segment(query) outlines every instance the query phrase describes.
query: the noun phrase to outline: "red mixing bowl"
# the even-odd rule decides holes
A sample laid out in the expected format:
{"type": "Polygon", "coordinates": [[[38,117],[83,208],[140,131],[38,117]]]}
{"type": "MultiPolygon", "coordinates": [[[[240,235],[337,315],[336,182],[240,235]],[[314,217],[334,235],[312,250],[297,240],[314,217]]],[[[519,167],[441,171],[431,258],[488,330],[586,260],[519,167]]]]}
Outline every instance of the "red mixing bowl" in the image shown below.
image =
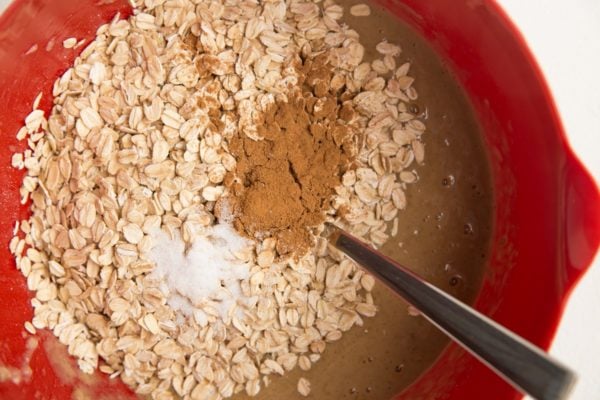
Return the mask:
{"type": "MultiPolygon", "coordinates": [[[[495,2],[480,0],[389,0],[382,3],[393,13],[413,26],[437,51],[448,64],[467,93],[483,130],[491,164],[495,191],[495,221],[490,268],[474,307],[542,348],[549,348],[568,295],[593,260],[600,238],[600,216],[598,188],[568,146],[561,123],[545,82],[521,35],[495,2]]],[[[42,109],[50,110],[52,82],[73,62],[75,54],[57,43],[51,53],[40,48],[33,57],[24,56],[33,43],[46,43],[52,38],[78,37],[92,40],[98,26],[109,21],[118,12],[126,16],[132,12],[126,0],[62,0],[58,1],[16,0],[0,19],[0,139],[0,204],[5,206],[0,221],[0,366],[20,366],[27,347],[22,325],[32,317],[29,291],[8,250],[14,220],[27,216],[27,208],[18,206],[22,173],[10,168],[12,151],[23,149],[14,137],[37,92],[43,91],[42,109]]],[[[518,399],[520,395],[484,366],[457,346],[450,345],[435,364],[399,397],[407,399],[518,399]]],[[[31,379],[18,385],[0,379],[0,399],[30,399],[71,398],[74,381],[57,378],[56,360],[50,360],[44,351],[34,351],[29,364],[33,370],[31,379]]],[[[97,398],[134,397],[120,381],[99,373],[86,393],[97,398]]]]}

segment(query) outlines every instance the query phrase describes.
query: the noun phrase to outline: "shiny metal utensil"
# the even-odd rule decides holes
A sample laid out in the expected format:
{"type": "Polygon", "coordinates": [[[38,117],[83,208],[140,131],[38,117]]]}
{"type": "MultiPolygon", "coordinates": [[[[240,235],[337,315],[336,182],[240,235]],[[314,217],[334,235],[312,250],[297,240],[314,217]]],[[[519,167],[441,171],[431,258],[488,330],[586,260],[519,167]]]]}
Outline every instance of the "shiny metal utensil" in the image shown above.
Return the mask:
{"type": "Polygon", "coordinates": [[[519,390],[539,400],[553,400],[566,399],[576,379],[575,374],[532,344],[414,274],[401,265],[371,248],[354,237],[337,228],[333,228],[328,240],[333,246],[342,251],[420,311],[423,316],[519,390]]]}

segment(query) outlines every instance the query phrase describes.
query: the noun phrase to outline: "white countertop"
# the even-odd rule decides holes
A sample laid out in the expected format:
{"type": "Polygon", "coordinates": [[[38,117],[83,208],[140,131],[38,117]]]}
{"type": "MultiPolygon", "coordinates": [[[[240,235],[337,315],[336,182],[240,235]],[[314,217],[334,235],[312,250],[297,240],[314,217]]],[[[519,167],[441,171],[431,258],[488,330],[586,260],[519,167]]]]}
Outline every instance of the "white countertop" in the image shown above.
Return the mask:
{"type": "MultiPolygon", "coordinates": [[[[600,39],[600,0],[575,0],[568,2],[561,0],[498,0],[522,31],[539,62],[552,90],[571,144],[573,148],[598,182],[600,182],[600,39]]],[[[600,298],[600,257],[597,256],[593,265],[572,295],[551,350],[552,354],[577,371],[580,379],[570,400],[587,400],[600,399],[600,298]]],[[[0,11],[4,9],[11,0],[0,0],[0,11]]]]}

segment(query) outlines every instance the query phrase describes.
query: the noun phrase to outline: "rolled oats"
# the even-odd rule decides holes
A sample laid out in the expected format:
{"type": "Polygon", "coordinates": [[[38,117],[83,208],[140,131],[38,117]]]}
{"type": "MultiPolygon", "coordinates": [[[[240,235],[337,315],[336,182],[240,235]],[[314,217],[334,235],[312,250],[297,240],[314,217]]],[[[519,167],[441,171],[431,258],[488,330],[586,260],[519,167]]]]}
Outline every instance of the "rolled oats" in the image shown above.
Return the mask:
{"type": "Polygon", "coordinates": [[[359,4],[352,6],[350,9],[350,13],[352,16],[359,17],[365,17],[370,15],[371,11],[370,7],[366,4],[359,4]]]}
{"type": "Polygon", "coordinates": [[[300,394],[305,397],[309,395],[311,390],[311,386],[310,381],[309,381],[305,378],[300,378],[297,385],[297,389],[300,394]]]}
{"type": "MultiPolygon", "coordinates": [[[[269,374],[284,374],[297,366],[305,371],[318,361],[328,342],[338,341],[344,332],[377,312],[371,294],[375,280],[318,237],[313,252],[298,260],[280,259],[274,238],[261,238],[261,244],[232,255],[252,266],[250,275],[239,287],[249,300],[236,305],[221,319],[215,299],[199,299],[190,318],[183,318],[169,306],[159,283],[147,277],[155,266],[146,258],[151,246],[150,234],[160,228],[173,235],[178,229],[188,245],[216,220],[215,204],[226,192],[227,173],[235,170],[237,161],[228,148],[231,138],[240,134],[259,141],[255,120],[299,81],[292,64],[301,56],[306,59],[325,53],[334,71],[329,87],[344,97],[342,118],[365,135],[356,135],[356,168],[345,171],[327,214],[329,220],[379,247],[398,231],[398,213],[407,207],[406,186],[419,180],[409,165],[424,162],[423,123],[406,105],[418,97],[408,63],[400,63],[401,47],[385,40],[375,47],[381,58],[368,63],[357,33],[343,25],[344,7],[332,2],[308,3],[295,0],[245,4],[240,8],[218,2],[182,0],[167,3],[135,0],[135,15],[124,21],[119,16],[98,29],[96,39],[85,48],[72,66],[53,85],[54,106],[47,119],[39,108],[39,95],[16,138],[27,141],[29,149],[12,156],[11,165],[26,172],[20,194],[23,204],[31,197],[32,218],[19,224],[9,246],[30,288],[36,291],[33,320],[24,327],[33,335],[37,329],[51,329],[87,373],[94,370],[102,358],[101,372],[120,377],[141,395],[157,399],[176,395],[194,399],[225,398],[243,390],[252,397],[270,382],[269,374]]],[[[349,8],[351,16],[369,16],[370,6],[361,4],[349,8]]],[[[309,396],[311,384],[303,377],[298,382],[298,393],[309,396]]],[[[81,47],[85,41],[69,38],[62,43],[65,48],[81,47]]],[[[46,46],[49,52],[57,39],[53,37],[46,46]]]]}
{"type": "Polygon", "coordinates": [[[68,38],[63,41],[63,47],[67,49],[70,49],[74,47],[77,43],[77,39],[73,37],[69,38],[68,38]]]}

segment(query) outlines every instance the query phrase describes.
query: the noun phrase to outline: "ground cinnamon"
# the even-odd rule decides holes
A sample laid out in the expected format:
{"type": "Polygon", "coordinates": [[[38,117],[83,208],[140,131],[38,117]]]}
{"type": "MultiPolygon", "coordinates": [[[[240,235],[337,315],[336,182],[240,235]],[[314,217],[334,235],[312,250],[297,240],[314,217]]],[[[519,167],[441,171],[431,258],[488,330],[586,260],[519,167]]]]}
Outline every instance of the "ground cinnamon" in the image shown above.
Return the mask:
{"type": "Polygon", "coordinates": [[[277,101],[257,121],[258,132],[263,140],[254,140],[243,135],[234,138],[230,143],[230,150],[237,160],[237,165],[228,182],[232,196],[226,199],[234,216],[234,227],[252,238],[276,237],[277,241],[276,251],[282,256],[292,255],[299,256],[311,247],[311,229],[324,222],[324,211],[328,209],[336,186],[340,184],[341,175],[348,167],[356,153],[354,142],[355,130],[346,122],[352,119],[353,111],[349,104],[340,104],[338,96],[329,89],[333,73],[322,56],[299,65],[299,86],[291,89],[287,102],[277,101]]]}

